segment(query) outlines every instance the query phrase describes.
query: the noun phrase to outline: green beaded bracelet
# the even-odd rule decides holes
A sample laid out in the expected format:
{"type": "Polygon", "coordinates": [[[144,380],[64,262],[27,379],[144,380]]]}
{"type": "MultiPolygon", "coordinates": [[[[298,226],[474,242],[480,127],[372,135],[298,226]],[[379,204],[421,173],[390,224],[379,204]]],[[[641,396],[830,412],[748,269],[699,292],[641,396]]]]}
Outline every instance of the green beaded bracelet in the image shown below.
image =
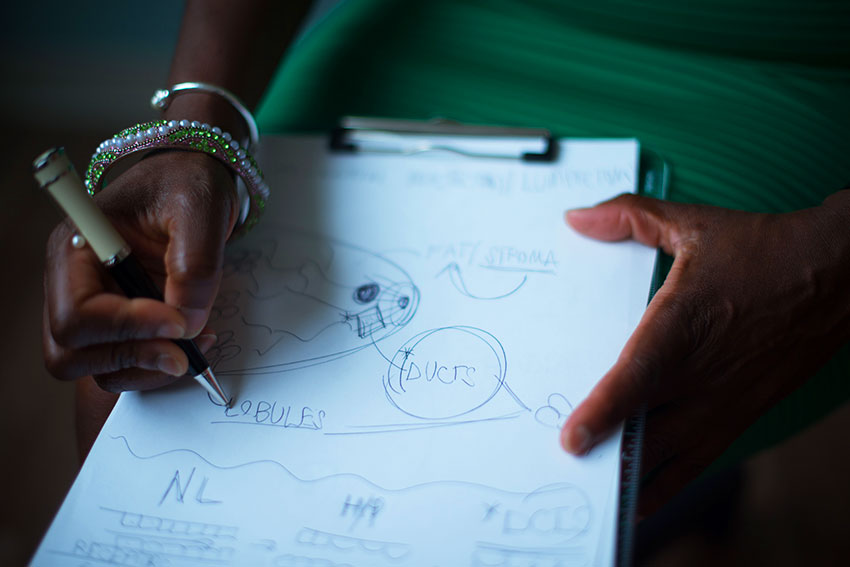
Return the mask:
{"type": "Polygon", "coordinates": [[[240,196],[240,213],[235,232],[244,233],[257,223],[269,197],[269,188],[254,158],[232,138],[230,134],[208,124],[185,120],[175,121],[158,120],[138,124],[125,129],[99,145],[92,157],[85,175],[85,186],[92,196],[99,191],[105,174],[118,160],[140,151],[162,149],[183,149],[203,152],[218,159],[235,172],[244,183],[245,189],[240,196]]]}

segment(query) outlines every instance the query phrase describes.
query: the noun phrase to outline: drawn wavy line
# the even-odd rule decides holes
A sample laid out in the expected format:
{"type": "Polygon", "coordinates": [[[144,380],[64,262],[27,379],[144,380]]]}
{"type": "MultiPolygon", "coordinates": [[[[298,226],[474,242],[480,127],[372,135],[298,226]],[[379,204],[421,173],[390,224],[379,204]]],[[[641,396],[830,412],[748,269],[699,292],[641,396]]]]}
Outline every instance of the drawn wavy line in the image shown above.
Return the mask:
{"type": "MultiPolygon", "coordinates": [[[[259,328],[266,330],[271,335],[278,333],[284,333],[302,342],[306,343],[313,340],[328,328],[327,326],[323,328],[313,336],[306,338],[300,336],[290,331],[279,329],[274,329],[266,325],[258,323],[251,323],[247,321],[244,316],[240,317],[244,325],[248,327],[259,328]]],[[[335,322],[330,325],[338,324],[335,322]]]]}
{"type": "Polygon", "coordinates": [[[300,296],[330,308],[338,310],[343,310],[343,308],[304,291],[295,289],[289,285],[284,285],[278,292],[268,295],[260,296],[249,290],[247,290],[248,295],[253,299],[260,301],[268,301],[279,297],[287,293],[300,296]]]}
{"type": "Polygon", "coordinates": [[[357,287],[342,284],[330,279],[326,274],[323,268],[314,260],[308,260],[295,267],[277,271],[290,272],[293,277],[299,278],[303,281],[300,289],[294,288],[291,284],[287,284],[277,291],[263,295],[247,290],[248,295],[257,300],[269,300],[277,298],[286,293],[302,296],[332,308],[342,310],[342,308],[305,291],[308,287],[311,280],[304,273],[310,266],[314,266],[321,279],[333,286],[349,291],[353,290],[357,287]]]}
{"type": "MultiPolygon", "coordinates": [[[[381,254],[349,242],[326,236],[322,234],[280,223],[264,224],[264,229],[269,230],[277,229],[277,232],[294,234],[312,241],[321,245],[329,255],[325,263],[329,266],[334,262],[336,254],[334,245],[352,249],[377,259],[391,266],[403,276],[403,281],[383,279],[392,283],[409,283],[413,286],[413,281],[408,272],[394,261],[381,254]]],[[[326,273],[326,268],[314,259],[309,259],[295,266],[278,266],[273,261],[279,247],[277,238],[264,236],[265,242],[271,245],[271,254],[262,254],[259,260],[263,260],[270,269],[276,271],[294,271],[298,274],[303,276],[300,272],[306,264],[314,264],[321,275],[330,283],[339,287],[353,289],[329,278],[326,273]]],[[[263,243],[259,243],[261,254],[263,243]]],[[[316,299],[312,296],[306,296],[316,299]]],[[[291,290],[294,293],[299,293],[291,290]]]]}
{"type": "MultiPolygon", "coordinates": [[[[330,237],[323,234],[280,223],[273,223],[269,224],[264,224],[264,229],[271,230],[278,227],[281,231],[299,235],[304,238],[310,239],[324,246],[330,252],[331,257],[327,263],[329,265],[333,262],[334,256],[334,249],[332,244],[356,250],[383,261],[397,269],[407,280],[412,283],[412,279],[406,270],[397,263],[393,261],[381,254],[350,242],[330,237]]],[[[277,248],[278,243],[276,239],[270,239],[277,248]]],[[[271,262],[269,258],[269,266],[275,267],[271,262]]]]}
{"type": "MultiPolygon", "coordinates": [[[[357,286],[346,285],[329,277],[325,267],[321,265],[315,259],[308,259],[298,266],[298,273],[308,280],[307,276],[303,276],[303,272],[311,266],[318,272],[320,277],[333,286],[348,290],[354,290],[357,286]]],[[[328,268],[333,264],[333,253],[331,248],[331,257],[327,263],[328,268]]]]}
{"type": "Polygon", "coordinates": [[[522,281],[512,290],[506,293],[497,296],[485,297],[472,294],[467,288],[458,264],[454,262],[448,264],[444,269],[437,273],[435,277],[439,277],[443,273],[448,271],[450,281],[461,294],[473,299],[482,300],[496,300],[505,298],[517,292],[526,282],[528,276],[524,275],[522,281]]]}
{"type": "MultiPolygon", "coordinates": [[[[271,244],[271,249],[269,254],[261,257],[265,262],[267,267],[272,271],[281,272],[296,272],[299,276],[302,269],[306,264],[311,263],[315,264],[319,270],[324,276],[324,271],[319,262],[314,259],[308,259],[298,264],[286,265],[276,265],[273,260],[277,254],[279,246],[279,242],[273,238],[269,238],[265,242],[271,244]]],[[[335,258],[334,248],[326,243],[319,234],[314,234],[288,227],[281,227],[283,230],[298,233],[303,237],[310,238],[318,240],[320,245],[325,248],[324,252],[330,256],[325,260],[328,266],[332,265],[335,258]]],[[[263,243],[257,243],[261,246],[263,243]]]]}
{"type": "MultiPolygon", "coordinates": [[[[344,321],[338,321],[328,324],[312,336],[308,338],[304,338],[290,331],[279,329],[274,329],[264,324],[249,323],[244,316],[241,316],[242,323],[248,327],[261,328],[267,331],[270,336],[277,334],[284,334],[292,337],[303,343],[307,343],[313,341],[320,335],[335,325],[346,324],[344,321]]],[[[259,356],[263,356],[280,343],[282,337],[277,340],[265,350],[253,349],[259,356]]]]}
{"type": "MultiPolygon", "coordinates": [[[[257,280],[256,276],[253,272],[249,272],[249,274],[255,290],[259,291],[260,287],[259,281],[257,280]]],[[[250,294],[253,294],[253,291],[249,289],[249,290],[246,291],[250,294]]]]}
{"type": "MultiPolygon", "coordinates": [[[[140,460],[150,460],[176,453],[190,453],[211,467],[221,470],[233,470],[254,465],[265,464],[275,465],[294,480],[303,483],[315,483],[338,478],[349,478],[361,481],[377,490],[389,493],[400,493],[435,486],[448,486],[470,487],[487,490],[511,496],[527,496],[529,492],[508,490],[476,482],[456,480],[442,480],[430,481],[399,488],[387,488],[356,473],[339,473],[313,478],[302,478],[296,475],[287,467],[278,461],[271,459],[263,459],[232,465],[218,465],[192,449],[172,449],[146,456],[140,455],[133,450],[126,436],[120,435],[109,438],[123,441],[128,452],[134,457],[140,460]]],[[[544,489],[545,485],[534,490],[538,491],[544,489]]]]}

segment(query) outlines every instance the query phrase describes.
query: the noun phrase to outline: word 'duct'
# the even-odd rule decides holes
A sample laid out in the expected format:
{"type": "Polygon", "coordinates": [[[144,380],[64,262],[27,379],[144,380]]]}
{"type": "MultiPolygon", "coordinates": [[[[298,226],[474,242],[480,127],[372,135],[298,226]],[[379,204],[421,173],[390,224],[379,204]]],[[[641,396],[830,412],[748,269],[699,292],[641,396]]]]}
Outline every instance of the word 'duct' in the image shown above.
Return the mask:
{"type": "Polygon", "coordinates": [[[459,380],[468,387],[474,387],[473,374],[477,371],[475,367],[462,364],[456,364],[449,366],[441,364],[437,360],[425,362],[424,369],[414,362],[404,359],[400,373],[401,380],[410,381],[422,379],[428,382],[435,380],[446,385],[453,384],[459,380]],[[406,363],[407,368],[403,368],[406,363]]]}

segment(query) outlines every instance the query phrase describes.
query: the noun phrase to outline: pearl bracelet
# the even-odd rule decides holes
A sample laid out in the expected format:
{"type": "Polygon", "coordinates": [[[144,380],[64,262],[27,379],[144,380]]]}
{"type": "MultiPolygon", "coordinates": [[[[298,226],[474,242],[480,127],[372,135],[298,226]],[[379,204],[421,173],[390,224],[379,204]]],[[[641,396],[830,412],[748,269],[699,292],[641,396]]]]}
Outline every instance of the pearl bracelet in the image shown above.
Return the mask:
{"type": "Polygon", "coordinates": [[[269,197],[269,188],[254,158],[232,138],[230,134],[208,124],[185,120],[176,121],[159,120],[137,124],[121,131],[113,137],[102,142],[93,154],[85,175],[85,187],[92,196],[100,190],[105,173],[119,160],[140,151],[162,149],[181,149],[203,152],[221,161],[236,173],[244,182],[247,191],[245,197],[240,199],[240,213],[234,233],[247,231],[258,221],[269,197]]]}
{"type": "Polygon", "coordinates": [[[153,109],[163,111],[167,109],[173,98],[183,93],[200,92],[217,95],[223,99],[235,110],[239,113],[248,129],[250,138],[246,144],[249,149],[256,149],[259,141],[259,133],[257,124],[253,115],[239,98],[227,89],[207,83],[199,82],[183,82],[173,85],[167,89],[160,89],[155,92],[150,102],[153,109]]]}

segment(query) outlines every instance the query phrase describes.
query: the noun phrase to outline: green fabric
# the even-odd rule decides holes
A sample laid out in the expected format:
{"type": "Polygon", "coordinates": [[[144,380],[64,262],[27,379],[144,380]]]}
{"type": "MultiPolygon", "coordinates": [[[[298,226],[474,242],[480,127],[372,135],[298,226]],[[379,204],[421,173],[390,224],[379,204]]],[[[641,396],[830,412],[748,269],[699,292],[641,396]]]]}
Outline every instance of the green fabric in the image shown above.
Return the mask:
{"type": "MultiPolygon", "coordinates": [[[[812,206],[850,180],[850,3],[845,1],[765,0],[645,0],[429,1],[351,0],[341,4],[291,50],[270,87],[257,116],[265,132],[328,130],[345,114],[425,119],[440,116],[468,122],[547,127],[560,136],[599,137],[635,137],[673,163],[672,200],[710,204],[754,211],[781,212],[812,206]]],[[[731,448],[726,459],[735,459],[788,436],[850,397],[850,352],[846,348],[814,379],[766,415],[731,448]]]]}

